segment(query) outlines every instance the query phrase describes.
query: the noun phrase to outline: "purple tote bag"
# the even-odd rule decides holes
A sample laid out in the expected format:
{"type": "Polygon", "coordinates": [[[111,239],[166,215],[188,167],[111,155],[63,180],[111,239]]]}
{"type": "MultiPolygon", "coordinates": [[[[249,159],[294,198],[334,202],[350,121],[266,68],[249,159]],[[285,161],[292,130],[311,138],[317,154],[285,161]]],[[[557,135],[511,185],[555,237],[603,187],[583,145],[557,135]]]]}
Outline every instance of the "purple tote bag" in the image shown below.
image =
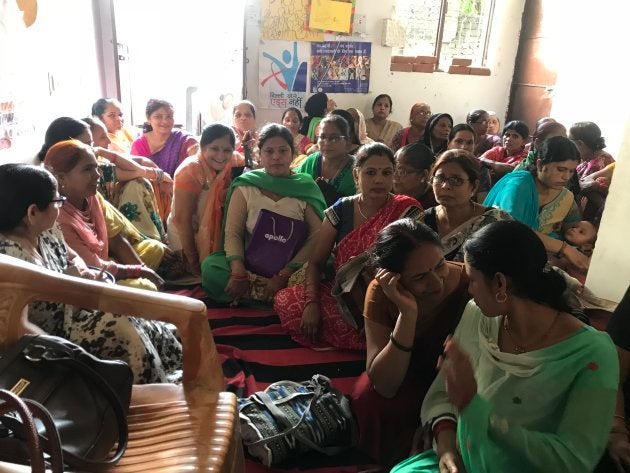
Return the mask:
{"type": "Polygon", "coordinates": [[[245,267],[250,271],[268,278],[278,273],[295,255],[305,241],[308,229],[306,222],[281,215],[270,210],[262,209],[259,214],[251,238],[245,251],[245,267]]]}

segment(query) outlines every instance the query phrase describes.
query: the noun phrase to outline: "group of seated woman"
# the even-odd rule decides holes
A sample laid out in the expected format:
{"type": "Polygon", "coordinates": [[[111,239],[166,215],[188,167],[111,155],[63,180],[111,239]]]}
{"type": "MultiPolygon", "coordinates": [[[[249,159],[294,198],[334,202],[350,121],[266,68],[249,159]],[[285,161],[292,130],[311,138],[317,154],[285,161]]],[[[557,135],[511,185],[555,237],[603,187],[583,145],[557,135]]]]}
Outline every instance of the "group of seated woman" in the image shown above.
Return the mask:
{"type": "MultiPolygon", "coordinates": [[[[271,123],[257,130],[255,105],[245,100],[234,105],[232,128],[216,123],[205,127],[199,139],[175,127],[173,105],[163,100],[148,101],[144,133],[136,139],[124,126],[121,103],[101,98],[84,121],[63,117],[51,122],[39,157],[46,169],[23,165],[0,165],[0,189],[16,201],[0,220],[0,251],[58,271],[157,291],[165,278],[180,270],[198,278],[207,295],[217,303],[274,307],[285,330],[299,343],[309,347],[366,350],[366,371],[355,386],[352,406],[359,425],[359,447],[387,468],[430,445],[419,441],[427,434],[434,439],[437,454],[426,451],[396,467],[395,471],[591,471],[601,456],[612,421],[617,383],[617,356],[608,337],[580,323],[563,297],[566,282],[548,263],[548,257],[583,277],[590,261],[583,248],[594,243],[597,228],[582,219],[582,213],[602,214],[594,197],[610,180],[611,161],[595,123],[576,123],[568,131],[553,119],[539,120],[528,147],[529,131],[523,121],[508,121],[499,138],[490,129],[492,115],[483,109],[470,112],[465,123],[454,124],[450,113],[432,113],[428,103],[413,104],[408,129],[390,120],[393,99],[384,93],[375,98],[368,121],[357,109],[339,110],[325,94],[316,94],[307,101],[306,118],[295,108],[285,110],[280,124],[271,123]],[[344,288],[346,275],[352,275],[350,295],[344,288]]],[[[88,346],[95,355],[129,361],[138,380],[145,382],[178,379],[182,350],[173,327],[68,307],[40,304],[31,306],[33,330],[44,330],[88,346]],[[121,331],[94,344],[93,338],[114,319],[121,331]],[[104,328],[88,326],[90,316],[104,328]]]]}

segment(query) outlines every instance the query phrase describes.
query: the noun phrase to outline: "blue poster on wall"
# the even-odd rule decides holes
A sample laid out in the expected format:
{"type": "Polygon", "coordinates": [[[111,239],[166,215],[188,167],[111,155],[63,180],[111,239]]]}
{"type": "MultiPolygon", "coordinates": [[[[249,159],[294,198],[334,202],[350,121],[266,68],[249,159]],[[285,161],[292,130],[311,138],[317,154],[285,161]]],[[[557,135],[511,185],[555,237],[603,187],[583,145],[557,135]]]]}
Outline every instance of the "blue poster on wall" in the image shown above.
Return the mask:
{"type": "Polygon", "coordinates": [[[371,62],[371,42],[334,41],[332,42],[311,42],[311,92],[338,93],[368,93],[369,89],[370,66],[371,62]]]}

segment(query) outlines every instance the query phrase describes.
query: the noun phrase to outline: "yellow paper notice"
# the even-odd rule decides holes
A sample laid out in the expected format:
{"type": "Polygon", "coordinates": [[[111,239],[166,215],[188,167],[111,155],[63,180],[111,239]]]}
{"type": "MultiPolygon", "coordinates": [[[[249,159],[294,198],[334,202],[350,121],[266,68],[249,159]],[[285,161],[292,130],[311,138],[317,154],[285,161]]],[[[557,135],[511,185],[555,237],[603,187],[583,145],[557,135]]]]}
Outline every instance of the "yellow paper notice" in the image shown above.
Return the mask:
{"type": "Polygon", "coordinates": [[[353,4],[347,2],[331,0],[312,0],[308,28],[344,33],[350,33],[352,24],[352,14],[353,4]]]}
{"type": "Polygon", "coordinates": [[[279,40],[318,41],[323,41],[324,36],[321,32],[307,30],[306,24],[308,0],[261,0],[261,37],[264,39],[279,40]]]}

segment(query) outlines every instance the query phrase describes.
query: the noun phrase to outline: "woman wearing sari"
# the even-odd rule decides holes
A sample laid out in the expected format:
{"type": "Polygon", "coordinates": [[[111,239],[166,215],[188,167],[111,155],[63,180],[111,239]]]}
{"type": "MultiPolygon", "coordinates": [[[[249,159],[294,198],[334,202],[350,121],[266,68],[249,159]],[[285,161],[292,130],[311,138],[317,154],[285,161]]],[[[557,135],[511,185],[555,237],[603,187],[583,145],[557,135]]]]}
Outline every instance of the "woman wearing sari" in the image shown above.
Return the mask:
{"type": "Polygon", "coordinates": [[[393,110],[392,98],[386,94],[379,94],[374,100],[372,106],[373,117],[366,120],[367,135],[375,141],[383,143],[390,147],[392,146],[392,141],[397,132],[402,129],[402,125],[397,122],[388,119],[393,110]]]}
{"type": "Polygon", "coordinates": [[[528,126],[523,122],[518,120],[514,120],[507,123],[502,131],[503,141],[503,146],[497,146],[485,152],[482,156],[478,158],[482,165],[490,169],[493,177],[494,182],[504,175],[514,170],[515,166],[525,159],[528,151],[525,147],[525,143],[529,138],[529,131],[528,126]]]}
{"type": "Polygon", "coordinates": [[[355,108],[352,107],[347,109],[347,112],[351,114],[354,120],[355,132],[359,140],[360,144],[367,144],[373,141],[367,134],[366,120],[362,112],[355,108]]]}
{"type": "Polygon", "coordinates": [[[328,98],[326,94],[322,92],[317,92],[306,100],[304,108],[307,115],[304,119],[301,126],[300,131],[301,134],[306,136],[314,142],[316,141],[318,127],[323,117],[328,113],[332,111],[336,108],[336,104],[334,100],[328,98]]]}
{"type": "Polygon", "coordinates": [[[107,129],[107,134],[110,140],[110,150],[123,153],[129,153],[134,139],[131,132],[124,126],[124,120],[121,103],[117,100],[113,98],[99,98],[92,106],[91,115],[100,119],[107,129]]]}
{"type": "Polygon", "coordinates": [[[484,205],[497,207],[507,212],[515,219],[520,221],[536,231],[548,252],[553,253],[558,257],[564,256],[573,266],[585,272],[589,265],[589,259],[575,248],[560,239],[567,227],[582,219],[572,193],[565,187],[573,175],[580,158],[579,151],[567,137],[557,136],[546,139],[539,151],[535,166],[531,170],[515,171],[507,174],[495,184],[484,201],[484,205]]]}
{"type": "Polygon", "coordinates": [[[453,127],[453,119],[448,113],[438,113],[431,116],[428,120],[425,128],[425,132],[422,139],[422,143],[426,145],[433,152],[436,157],[445,150],[447,149],[449,135],[451,130],[453,127]]]}
{"type": "Polygon", "coordinates": [[[62,208],[58,220],[66,242],[88,265],[110,272],[120,284],[144,289],[155,290],[163,281],[154,271],[160,264],[164,256],[165,246],[160,242],[142,237],[123,215],[97,192],[99,174],[97,160],[90,147],[77,140],[67,140],[53,145],[46,154],[44,163],[55,175],[59,183],[60,193],[68,200],[62,208]],[[110,252],[114,255],[119,262],[110,259],[110,252]]]}
{"type": "Polygon", "coordinates": [[[348,147],[349,127],[348,122],[342,117],[338,115],[329,115],[320,122],[319,133],[317,140],[319,151],[309,155],[295,171],[308,174],[315,180],[322,191],[327,205],[329,206],[336,202],[340,197],[354,195],[356,191],[352,170],[354,159],[347,151],[348,147]]]}
{"type": "Polygon", "coordinates": [[[492,207],[486,207],[474,201],[479,183],[479,167],[471,153],[457,149],[444,152],[433,167],[431,180],[435,197],[439,205],[425,210],[420,216],[420,220],[427,225],[440,236],[446,260],[463,262],[463,252],[462,245],[475,231],[490,223],[500,220],[512,219],[510,215],[503,211],[492,207]]]}
{"type": "Polygon", "coordinates": [[[300,110],[294,107],[290,107],[283,112],[282,119],[282,125],[286,127],[292,134],[294,138],[294,159],[291,165],[292,167],[296,167],[305,159],[307,155],[316,150],[317,148],[308,137],[299,132],[303,118],[300,110]]]}
{"type": "Polygon", "coordinates": [[[431,114],[431,109],[429,105],[422,102],[418,102],[413,105],[410,112],[410,126],[402,129],[395,134],[392,140],[392,149],[395,153],[399,149],[409,144],[421,142],[424,135],[426,124],[431,114]]]}
{"type": "Polygon", "coordinates": [[[489,113],[481,109],[477,109],[467,113],[466,121],[474,130],[476,134],[474,156],[477,157],[496,146],[500,146],[502,143],[501,137],[488,132],[490,118],[489,113]]]}
{"type": "Polygon", "coordinates": [[[432,167],[435,162],[435,158],[432,152],[422,143],[412,143],[401,148],[395,153],[396,163],[396,167],[394,175],[394,184],[393,188],[395,193],[409,196],[415,198],[421,205],[424,210],[437,205],[431,184],[429,179],[432,167]]]}
{"type": "Polygon", "coordinates": [[[198,142],[193,136],[179,129],[174,129],[174,110],[172,104],[166,101],[157,99],[150,99],[146,105],[146,121],[143,135],[132,143],[130,154],[137,156],[143,156],[149,158],[161,169],[170,176],[173,176],[176,169],[186,157],[194,155],[198,150],[198,142]]]}
{"type": "Polygon", "coordinates": [[[235,138],[231,129],[221,124],[211,124],[203,130],[200,141],[200,149],[197,155],[186,159],[175,173],[175,192],[168,226],[170,246],[172,250],[182,252],[187,272],[196,276],[201,275],[200,264],[208,256],[221,248],[221,225],[223,214],[222,209],[232,177],[232,169],[236,166],[244,166],[243,157],[234,152],[235,138]]]}
{"type": "Polygon", "coordinates": [[[601,170],[614,161],[614,158],[604,150],[606,146],[604,138],[601,135],[601,131],[597,124],[590,122],[578,122],[571,126],[569,132],[569,137],[574,143],[578,149],[581,161],[576,170],[577,175],[582,179],[591,174],[601,170]]]}
{"type": "Polygon", "coordinates": [[[548,265],[545,249],[533,231],[519,222],[505,221],[492,224],[480,230],[465,245],[466,272],[469,278],[469,290],[474,299],[466,307],[453,338],[447,337],[439,364],[440,371],[424,399],[421,416],[424,425],[431,426],[436,442],[436,451],[428,450],[405,461],[394,468],[391,473],[436,472],[500,473],[592,472],[604,450],[613,418],[619,373],[619,364],[614,346],[608,335],[584,324],[570,314],[562,296],[566,286],[565,280],[548,265]]]}
{"type": "Polygon", "coordinates": [[[223,235],[223,251],[218,251],[208,256],[201,264],[202,285],[211,298],[217,302],[237,304],[241,302],[250,304],[255,301],[268,303],[280,288],[286,287],[290,276],[306,262],[318,235],[325,204],[319,188],[309,176],[291,171],[290,166],[293,156],[293,138],[289,130],[278,124],[269,124],[262,129],[259,138],[259,143],[263,168],[245,173],[233,180],[225,201],[226,213],[223,235]],[[287,255],[287,263],[274,275],[266,277],[248,269],[246,248],[254,242],[253,236],[262,211],[270,211],[286,217],[305,222],[307,227],[306,238],[294,255],[287,255]]]}
{"type": "MultiPolygon", "coordinates": [[[[78,344],[95,356],[106,359],[121,360],[129,364],[134,377],[134,383],[180,382],[182,375],[182,348],[172,325],[133,317],[117,316],[107,312],[83,309],[53,302],[37,301],[28,305],[28,333],[45,333],[61,337],[78,344]]],[[[58,193],[57,182],[50,172],[42,168],[23,164],[8,164],[0,166],[0,201],[5,202],[10,201],[12,205],[4,205],[0,210],[0,252],[58,273],[98,280],[103,275],[97,270],[89,270],[82,259],[69,249],[56,222],[62,208],[70,204],[67,199],[58,193]]]]}
{"type": "Polygon", "coordinates": [[[297,342],[307,346],[332,346],[349,349],[365,349],[365,339],[363,334],[346,323],[343,319],[336,301],[331,294],[333,282],[320,282],[328,259],[333,252],[336,271],[352,258],[362,254],[371,247],[379,231],[393,221],[403,217],[417,215],[421,209],[418,202],[411,197],[391,194],[395,163],[393,154],[388,147],[380,143],[371,143],[362,147],[357,154],[353,173],[360,191],[357,195],[340,199],[326,211],[317,242],[306,269],[306,282],[278,292],[274,301],[274,307],[281,320],[282,326],[297,342]]]}

